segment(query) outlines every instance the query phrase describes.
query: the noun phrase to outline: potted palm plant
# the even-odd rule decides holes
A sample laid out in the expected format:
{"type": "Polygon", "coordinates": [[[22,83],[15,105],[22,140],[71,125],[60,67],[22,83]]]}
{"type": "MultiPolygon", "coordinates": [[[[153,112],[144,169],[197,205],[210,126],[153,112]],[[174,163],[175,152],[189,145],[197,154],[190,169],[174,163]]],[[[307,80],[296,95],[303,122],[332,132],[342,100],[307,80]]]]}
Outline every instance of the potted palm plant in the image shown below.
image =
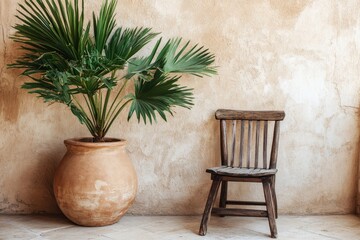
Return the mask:
{"type": "Polygon", "coordinates": [[[106,138],[107,132],[124,109],[128,109],[127,120],[135,115],[137,120],[152,123],[159,116],[166,121],[166,114],[171,114],[174,106],[189,108],[193,105],[192,89],[178,84],[182,74],[190,74],[198,77],[215,74],[214,57],[208,50],[197,45],[190,48],[188,42],[183,42],[181,38],[170,39],[164,43],[161,38],[156,41],[147,56],[138,56],[138,52],[159,35],[148,28],[124,28],[116,26],[115,13],[117,0],[105,0],[98,14],[93,13],[92,20],[87,22],[84,16],[84,1],[72,0],[25,0],[19,6],[18,15],[19,23],[14,26],[16,32],[12,39],[19,43],[24,52],[10,67],[25,69],[22,74],[30,79],[21,86],[49,103],[55,102],[65,104],[81,123],[87,127],[92,137],[71,139],[65,140],[67,151],[56,171],[54,181],[54,191],[59,207],[68,218],[78,224],[88,226],[100,226],[116,223],[134,201],[137,187],[137,177],[125,150],[126,141],[121,139],[106,138]]]}

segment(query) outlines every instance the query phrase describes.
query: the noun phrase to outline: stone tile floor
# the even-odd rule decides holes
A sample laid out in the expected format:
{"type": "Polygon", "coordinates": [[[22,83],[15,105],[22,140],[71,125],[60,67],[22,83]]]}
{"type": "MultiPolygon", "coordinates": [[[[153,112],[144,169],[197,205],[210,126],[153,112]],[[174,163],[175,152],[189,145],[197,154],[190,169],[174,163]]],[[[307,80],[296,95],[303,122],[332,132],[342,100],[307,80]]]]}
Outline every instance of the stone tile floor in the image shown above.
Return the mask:
{"type": "MultiPolygon", "coordinates": [[[[149,239],[160,240],[187,239],[218,240],[227,239],[270,239],[267,219],[259,218],[252,218],[230,217],[221,218],[213,216],[208,226],[208,234],[204,237],[198,236],[197,233],[201,217],[199,216],[134,216],[126,215],[118,223],[111,226],[103,227],[81,227],[73,224],[61,216],[12,215],[0,215],[0,239],[8,240],[13,239],[44,240],[48,239],[61,240],[86,240],[90,239],[109,240],[115,239],[124,240],[140,239],[145,240],[149,239]]],[[[332,215],[330,216],[280,216],[277,222],[279,235],[277,239],[326,240],[330,239],[353,240],[360,239],[360,218],[353,215],[332,215]]]]}

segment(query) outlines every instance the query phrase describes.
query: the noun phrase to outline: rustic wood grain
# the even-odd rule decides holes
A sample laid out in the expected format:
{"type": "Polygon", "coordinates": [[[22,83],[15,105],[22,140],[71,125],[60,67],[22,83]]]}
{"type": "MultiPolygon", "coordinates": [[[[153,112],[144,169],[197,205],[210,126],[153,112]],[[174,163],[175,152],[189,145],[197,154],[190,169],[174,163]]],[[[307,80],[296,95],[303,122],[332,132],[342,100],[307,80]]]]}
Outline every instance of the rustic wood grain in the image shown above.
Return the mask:
{"type": "Polygon", "coordinates": [[[268,132],[268,121],[264,121],[263,138],[263,168],[268,168],[267,165],[267,148],[268,132]]]}
{"type": "Polygon", "coordinates": [[[278,216],[278,207],[276,193],[275,187],[275,183],[276,175],[274,175],[273,177],[272,175],[271,182],[271,188],[274,205],[275,213],[275,217],[277,220],[278,216]]]}
{"type": "Polygon", "coordinates": [[[263,182],[264,193],[267,211],[268,216],[268,220],[271,234],[272,239],[273,238],[277,238],[277,229],[275,219],[274,205],[273,204],[271,187],[270,182],[270,178],[266,178],[263,182]]]}
{"type": "Polygon", "coordinates": [[[225,120],[221,120],[220,123],[220,129],[221,147],[221,164],[224,166],[228,166],[228,157],[227,140],[226,134],[227,132],[226,126],[226,122],[225,120]]]}
{"type": "Polygon", "coordinates": [[[258,168],[258,163],[259,147],[260,131],[260,121],[256,121],[256,134],[255,151],[255,163],[254,167],[257,168],[258,168]]]}
{"type": "Polygon", "coordinates": [[[226,207],[227,201],[227,196],[228,186],[228,182],[226,181],[222,181],[221,184],[221,191],[220,196],[219,207],[224,208],[226,207]]]}
{"type": "Polygon", "coordinates": [[[209,215],[211,212],[218,189],[221,181],[218,178],[213,180],[211,188],[209,194],[206,204],[201,222],[199,231],[199,235],[203,236],[206,235],[207,229],[207,225],[209,217],[209,215]]]}
{"type": "Polygon", "coordinates": [[[240,144],[239,161],[239,167],[242,167],[243,161],[244,144],[244,134],[245,128],[244,124],[245,126],[245,121],[241,120],[241,127],[240,140],[240,144]]]}
{"type": "Polygon", "coordinates": [[[275,124],[273,137],[273,141],[272,146],[270,160],[270,164],[269,168],[274,169],[272,168],[276,168],[277,164],[278,147],[279,143],[279,138],[280,126],[280,122],[278,121],[276,121],[275,124]]]}
{"type": "Polygon", "coordinates": [[[266,206],[266,202],[250,201],[239,201],[230,200],[226,201],[226,204],[229,205],[251,205],[262,206],[266,206]]]}
{"type": "Polygon", "coordinates": [[[232,138],[231,155],[231,159],[230,166],[233,167],[234,167],[235,152],[236,144],[236,120],[233,120],[232,123],[232,138]]]}
{"type": "Polygon", "coordinates": [[[207,169],[206,172],[218,175],[226,176],[243,177],[247,177],[254,176],[252,177],[268,176],[276,175],[277,169],[272,169],[252,168],[238,168],[221,166],[219,167],[215,167],[207,169]]]}
{"type": "Polygon", "coordinates": [[[252,126],[251,121],[248,121],[248,131],[247,146],[247,168],[250,168],[250,164],[251,152],[251,128],[252,130],[251,124],[252,126]]]}
{"type": "Polygon", "coordinates": [[[280,127],[280,121],[284,120],[285,114],[283,111],[250,111],[228,110],[221,109],[216,112],[216,119],[220,120],[220,128],[221,166],[209,168],[205,171],[211,174],[212,184],[200,226],[199,235],[205,235],[207,231],[207,222],[211,213],[221,216],[244,216],[267,217],[269,222],[271,237],[276,238],[277,236],[276,219],[278,215],[277,199],[275,189],[275,180],[279,141],[280,127]],[[253,201],[240,201],[227,199],[228,187],[228,182],[247,182],[262,183],[263,187],[265,202],[253,201]],[[265,206],[267,210],[232,208],[228,208],[227,205],[265,206]],[[219,208],[213,208],[213,206],[220,183],[222,184],[219,206],[219,208]],[[263,159],[261,168],[259,157],[261,143],[263,159]],[[239,151],[239,164],[235,163],[236,151],[239,151]],[[267,154],[268,144],[271,148],[269,163],[267,154]],[[237,131],[237,122],[240,121],[240,131],[237,131]],[[270,126],[274,128],[271,133],[270,126]],[[229,131],[226,130],[229,125],[229,131]]]}
{"type": "Polygon", "coordinates": [[[284,111],[244,111],[234,110],[220,109],[215,112],[216,119],[221,120],[234,120],[238,119],[247,120],[262,120],[275,121],[279,121],[284,119],[285,115],[284,111]]]}
{"type": "Polygon", "coordinates": [[[268,215],[267,211],[261,210],[244,209],[230,208],[223,209],[221,208],[213,208],[212,211],[212,213],[217,215],[234,216],[243,216],[262,217],[267,217],[268,215]]]}

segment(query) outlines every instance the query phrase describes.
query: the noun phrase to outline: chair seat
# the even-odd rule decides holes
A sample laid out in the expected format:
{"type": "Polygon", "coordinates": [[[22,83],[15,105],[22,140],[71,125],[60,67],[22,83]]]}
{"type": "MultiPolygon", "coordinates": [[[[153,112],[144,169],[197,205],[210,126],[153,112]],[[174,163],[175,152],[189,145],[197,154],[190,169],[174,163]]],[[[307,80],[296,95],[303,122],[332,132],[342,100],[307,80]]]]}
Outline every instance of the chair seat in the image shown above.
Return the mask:
{"type": "Polygon", "coordinates": [[[244,177],[258,177],[275,175],[277,171],[277,169],[262,169],[256,168],[258,169],[250,168],[238,168],[232,167],[223,166],[219,167],[207,168],[206,172],[219,175],[225,176],[244,177]]]}

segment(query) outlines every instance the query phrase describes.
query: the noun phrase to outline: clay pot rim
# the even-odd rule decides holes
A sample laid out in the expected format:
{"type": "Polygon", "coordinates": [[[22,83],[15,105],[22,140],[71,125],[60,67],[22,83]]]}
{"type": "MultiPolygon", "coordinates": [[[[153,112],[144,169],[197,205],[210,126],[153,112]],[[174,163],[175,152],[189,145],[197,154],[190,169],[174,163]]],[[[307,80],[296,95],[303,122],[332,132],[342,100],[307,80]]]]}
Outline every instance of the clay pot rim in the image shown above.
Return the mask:
{"type": "Polygon", "coordinates": [[[123,146],[127,144],[127,142],[125,139],[113,138],[105,138],[106,142],[91,142],[92,138],[90,137],[81,137],[79,138],[73,138],[64,140],[64,144],[67,145],[77,146],[90,147],[96,148],[97,147],[104,147],[119,146],[123,146]]]}

